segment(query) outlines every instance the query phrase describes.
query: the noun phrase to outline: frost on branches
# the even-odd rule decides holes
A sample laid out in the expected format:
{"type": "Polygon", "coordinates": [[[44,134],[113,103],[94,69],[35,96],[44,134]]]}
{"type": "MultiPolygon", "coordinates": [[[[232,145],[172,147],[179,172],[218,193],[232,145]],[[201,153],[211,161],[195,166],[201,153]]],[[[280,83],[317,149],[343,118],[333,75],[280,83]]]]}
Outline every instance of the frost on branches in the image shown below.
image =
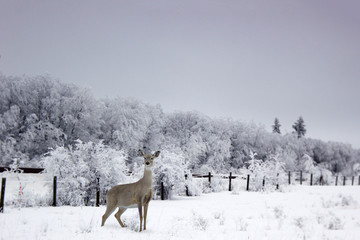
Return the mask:
{"type": "Polygon", "coordinates": [[[273,190],[275,189],[277,185],[282,185],[286,182],[285,176],[284,163],[279,159],[279,155],[272,155],[269,160],[265,161],[256,158],[257,154],[250,151],[250,156],[249,165],[247,170],[250,175],[250,188],[252,191],[273,190]],[[265,185],[264,183],[265,180],[265,185]]]}
{"type": "Polygon", "coordinates": [[[185,174],[187,171],[187,167],[185,161],[185,157],[181,153],[177,152],[172,152],[168,150],[163,150],[158,158],[154,161],[153,180],[154,178],[153,186],[154,192],[154,196],[160,196],[161,186],[162,181],[164,185],[164,195],[165,199],[170,198],[172,194],[178,195],[182,195],[185,190],[185,174]]]}
{"type": "Polygon", "coordinates": [[[125,177],[124,171],[126,170],[125,162],[126,156],[123,151],[115,150],[104,145],[102,142],[96,143],[89,142],[84,143],[78,140],[74,147],[70,148],[59,147],[50,152],[43,160],[43,164],[47,173],[58,177],[58,201],[60,205],[73,205],[90,204],[89,200],[93,198],[96,190],[97,178],[100,178],[100,188],[102,192],[101,196],[104,197],[107,190],[120,182],[124,181],[125,177]]]}
{"type": "Polygon", "coordinates": [[[320,165],[315,163],[314,160],[308,155],[306,154],[302,157],[301,162],[299,165],[300,169],[299,170],[304,172],[313,174],[315,177],[316,175],[314,184],[325,184],[329,184],[329,183],[333,177],[332,173],[323,166],[320,165]],[[321,183],[320,182],[320,176],[322,176],[322,178],[321,178],[323,182],[321,183]]]}

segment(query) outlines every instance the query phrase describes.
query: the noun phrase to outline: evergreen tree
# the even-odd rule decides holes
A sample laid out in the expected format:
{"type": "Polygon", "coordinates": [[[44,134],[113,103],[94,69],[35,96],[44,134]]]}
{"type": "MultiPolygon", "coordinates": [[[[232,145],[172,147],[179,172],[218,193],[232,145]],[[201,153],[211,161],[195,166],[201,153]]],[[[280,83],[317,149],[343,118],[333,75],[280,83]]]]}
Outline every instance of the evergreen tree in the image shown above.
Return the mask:
{"type": "Polygon", "coordinates": [[[281,125],[278,119],[279,118],[275,118],[274,123],[274,125],[272,125],[273,129],[273,133],[276,133],[281,134],[281,133],[280,129],[281,125]]]}
{"type": "Polygon", "coordinates": [[[292,127],[293,127],[298,136],[298,138],[300,138],[306,134],[306,130],[303,118],[300,116],[298,120],[296,121],[292,127]]]}

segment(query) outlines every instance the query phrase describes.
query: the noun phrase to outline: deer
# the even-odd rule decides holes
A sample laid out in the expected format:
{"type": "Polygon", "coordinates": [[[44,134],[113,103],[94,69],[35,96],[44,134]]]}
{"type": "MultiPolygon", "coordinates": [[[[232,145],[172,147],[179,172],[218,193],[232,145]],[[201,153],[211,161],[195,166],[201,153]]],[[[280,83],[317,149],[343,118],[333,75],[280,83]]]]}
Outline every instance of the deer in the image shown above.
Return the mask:
{"type": "Polygon", "coordinates": [[[138,150],[138,155],[144,158],[144,174],[142,178],[136,182],[127,184],[116,185],[109,190],[106,195],[106,211],[102,218],[102,222],[101,226],[104,226],[105,222],[110,215],[118,208],[118,212],[114,215],[121,227],[125,227],[124,223],[120,220],[121,215],[129,208],[138,208],[140,221],[140,233],[142,230],[142,224],[144,219],[144,226],[143,230],[146,230],[146,224],[147,214],[149,203],[152,198],[153,194],[152,183],[152,176],[153,160],[159,156],[160,151],[156,151],[155,153],[150,155],[144,154],[142,150],[138,150]],[[141,209],[144,208],[144,211],[141,209]]]}

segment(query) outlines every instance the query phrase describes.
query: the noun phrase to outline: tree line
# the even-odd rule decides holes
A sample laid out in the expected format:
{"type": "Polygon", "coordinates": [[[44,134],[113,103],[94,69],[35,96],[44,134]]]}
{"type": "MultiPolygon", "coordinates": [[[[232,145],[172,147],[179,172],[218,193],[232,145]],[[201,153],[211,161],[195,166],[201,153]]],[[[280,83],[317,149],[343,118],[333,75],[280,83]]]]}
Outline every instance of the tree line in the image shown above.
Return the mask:
{"type": "Polygon", "coordinates": [[[13,77],[0,75],[0,155],[1,165],[9,167],[16,159],[23,166],[31,167],[47,165],[44,161],[48,155],[62,149],[68,151],[79,149],[79,144],[92,143],[120,152],[125,156],[125,167],[130,171],[135,168],[134,161],[138,149],[153,150],[164,150],[175,159],[179,158],[182,161],[168,161],[192,172],[210,172],[225,173],[231,171],[235,173],[241,168],[248,167],[252,159],[251,154],[256,152],[256,159],[265,162],[271,159],[278,159],[288,171],[303,171],[310,159],[314,165],[332,172],[350,175],[359,172],[360,151],[347,144],[336,142],[326,142],[305,137],[306,130],[302,116],[294,125],[294,133],[281,135],[279,119],[275,119],[272,132],[267,132],[263,126],[253,123],[224,119],[213,119],[198,112],[183,112],[165,113],[159,105],[153,106],[137,100],[120,98],[108,99],[96,99],[87,89],[83,89],[71,84],[65,84],[46,75],[33,77],[13,77]]]}

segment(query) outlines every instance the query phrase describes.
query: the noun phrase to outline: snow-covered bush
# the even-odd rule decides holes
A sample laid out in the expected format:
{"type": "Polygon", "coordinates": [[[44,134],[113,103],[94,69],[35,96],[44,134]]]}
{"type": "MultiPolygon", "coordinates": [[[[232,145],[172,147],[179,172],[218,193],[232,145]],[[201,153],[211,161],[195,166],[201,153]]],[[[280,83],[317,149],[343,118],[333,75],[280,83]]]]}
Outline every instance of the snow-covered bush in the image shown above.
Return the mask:
{"type": "Polygon", "coordinates": [[[264,163],[262,160],[258,159],[256,159],[256,153],[253,153],[251,150],[250,155],[250,157],[248,169],[250,176],[250,189],[254,191],[260,191],[263,187],[262,183],[265,176],[264,170],[263,167],[264,163]]]}
{"type": "Polygon", "coordinates": [[[228,183],[224,184],[224,180],[223,180],[220,176],[216,177],[211,178],[211,186],[212,192],[218,192],[225,191],[227,187],[228,189],[228,183]]]}
{"type": "Polygon", "coordinates": [[[162,182],[164,186],[164,196],[166,200],[173,194],[184,195],[185,191],[185,173],[187,172],[187,168],[185,162],[185,158],[180,152],[172,152],[166,149],[161,151],[159,157],[154,160],[154,164],[153,177],[154,181],[153,186],[154,192],[154,196],[160,196],[161,186],[162,182]]]}
{"type": "Polygon", "coordinates": [[[344,226],[344,222],[336,215],[333,212],[329,211],[329,212],[321,214],[318,214],[317,219],[317,221],[319,224],[324,226],[324,228],[331,230],[342,230],[344,226]]]}
{"type": "Polygon", "coordinates": [[[101,142],[96,144],[91,142],[85,143],[79,141],[73,153],[77,158],[82,158],[84,162],[88,165],[90,169],[90,173],[88,173],[87,178],[89,181],[88,196],[95,196],[97,182],[97,178],[101,179],[100,180],[101,197],[103,202],[105,200],[106,192],[112,187],[124,181],[125,177],[124,171],[126,170],[125,162],[127,155],[122,151],[116,150],[105,145],[101,142]]]}
{"type": "Polygon", "coordinates": [[[187,178],[185,182],[186,186],[187,187],[189,196],[200,196],[202,192],[202,184],[199,184],[199,181],[198,181],[191,176],[193,175],[188,173],[187,176],[187,178]]]}
{"type": "Polygon", "coordinates": [[[249,225],[247,221],[242,217],[237,217],[236,219],[235,217],[236,231],[247,231],[248,225],[249,225]]]}
{"type": "Polygon", "coordinates": [[[266,161],[263,166],[262,165],[265,175],[265,190],[274,190],[278,184],[280,187],[286,183],[286,179],[285,164],[280,160],[278,155],[272,155],[269,160],[266,161]]]}
{"type": "Polygon", "coordinates": [[[228,187],[228,182],[226,181],[227,183],[224,182],[224,179],[221,178],[221,176],[213,176],[211,179],[210,185],[207,179],[205,182],[203,179],[202,184],[202,191],[203,193],[218,192],[225,191],[228,187]]]}
{"type": "Polygon", "coordinates": [[[46,172],[54,176],[58,176],[58,203],[61,205],[78,205],[89,202],[89,200],[94,198],[94,194],[97,182],[97,178],[100,178],[100,187],[102,191],[102,198],[105,198],[105,192],[112,186],[116,185],[124,179],[125,163],[125,154],[121,151],[114,150],[106,146],[101,142],[96,144],[91,142],[85,143],[78,141],[75,147],[69,149],[64,147],[59,147],[51,151],[42,161],[46,172]]]}
{"type": "Polygon", "coordinates": [[[355,163],[353,166],[353,175],[360,175],[360,163],[355,163]]]}
{"type": "Polygon", "coordinates": [[[197,212],[196,213],[193,209],[192,214],[193,227],[197,230],[199,230],[203,231],[207,230],[207,229],[209,225],[209,220],[205,217],[197,212]]]}
{"type": "Polygon", "coordinates": [[[57,196],[58,196],[57,202],[61,205],[80,205],[83,201],[86,194],[87,187],[89,184],[89,179],[85,177],[90,171],[89,166],[81,159],[76,159],[73,155],[73,151],[71,148],[70,150],[64,147],[58,147],[49,153],[43,160],[45,171],[53,176],[57,176],[58,180],[57,196]]]}
{"type": "Polygon", "coordinates": [[[332,179],[333,179],[333,174],[324,166],[320,164],[317,165],[314,161],[310,156],[305,154],[302,158],[300,167],[303,172],[313,174],[314,180],[314,184],[329,184],[332,179]],[[322,182],[320,182],[320,179],[322,179],[322,182]]]}
{"type": "Polygon", "coordinates": [[[249,162],[248,171],[250,175],[250,189],[254,191],[269,190],[275,190],[276,186],[284,184],[286,180],[285,178],[284,163],[280,160],[278,155],[272,155],[269,160],[265,161],[260,160],[255,158],[257,154],[250,151],[250,158],[249,162]],[[265,185],[263,184],[265,179],[265,185]]]}

